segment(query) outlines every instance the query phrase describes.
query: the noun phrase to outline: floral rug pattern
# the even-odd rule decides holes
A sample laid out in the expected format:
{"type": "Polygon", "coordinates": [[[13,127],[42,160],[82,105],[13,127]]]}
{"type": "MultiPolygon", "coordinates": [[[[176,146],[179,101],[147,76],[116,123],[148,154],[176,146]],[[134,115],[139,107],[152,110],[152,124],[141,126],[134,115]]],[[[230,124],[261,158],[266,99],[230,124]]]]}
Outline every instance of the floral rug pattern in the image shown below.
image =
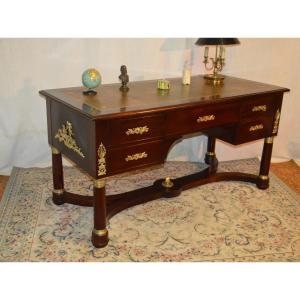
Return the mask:
{"type": "MultiPolygon", "coordinates": [[[[239,182],[222,182],[208,184],[182,192],[179,197],[168,199],[160,199],[127,209],[113,217],[108,225],[110,241],[107,247],[102,249],[95,249],[90,242],[92,226],[92,208],[80,207],[67,204],[60,206],[54,205],[51,200],[52,180],[51,168],[34,168],[28,169],[14,168],[0,205],[0,261],[114,261],[269,261],[300,261],[300,198],[275,176],[271,175],[270,189],[264,191],[257,189],[254,184],[239,182]]],[[[205,164],[183,162],[168,162],[163,166],[154,167],[141,172],[133,172],[107,178],[107,194],[118,193],[149,185],[158,178],[181,176],[199,171],[205,164]]],[[[64,171],[66,189],[77,193],[92,194],[92,179],[75,168],[66,167],[64,171]]],[[[257,173],[259,164],[257,159],[248,159],[221,163],[219,167],[219,171],[241,171],[257,173]]]]}

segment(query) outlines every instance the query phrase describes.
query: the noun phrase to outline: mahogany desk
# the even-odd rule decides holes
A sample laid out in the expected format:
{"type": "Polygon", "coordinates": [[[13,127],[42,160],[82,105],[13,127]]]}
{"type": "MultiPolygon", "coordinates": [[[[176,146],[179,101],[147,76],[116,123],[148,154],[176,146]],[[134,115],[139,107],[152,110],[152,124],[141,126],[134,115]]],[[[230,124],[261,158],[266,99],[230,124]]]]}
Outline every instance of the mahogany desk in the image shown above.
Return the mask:
{"type": "Polygon", "coordinates": [[[39,92],[47,99],[48,138],[52,151],[53,175],[53,202],[58,205],[65,203],[94,207],[94,228],[92,232],[92,242],[95,247],[105,247],[108,242],[107,220],[117,213],[129,207],[162,197],[175,197],[183,190],[207,183],[225,180],[235,180],[251,182],[261,189],[267,189],[269,182],[268,176],[274,137],[278,131],[283,94],[289,89],[227,76],[222,86],[213,86],[206,84],[202,76],[194,76],[190,86],[182,86],[181,78],[171,79],[171,91],[157,91],[157,80],[134,82],[130,83],[128,92],[119,91],[120,84],[101,85],[96,96],[83,96],[82,87],[47,90],[39,92]],[[208,165],[204,171],[172,180],[175,174],[170,174],[170,178],[156,180],[152,186],[116,195],[105,196],[105,177],[131,170],[139,169],[164,162],[173,143],[187,134],[202,132],[209,137],[205,161],[208,165]],[[218,163],[215,152],[215,143],[217,138],[235,145],[264,138],[264,144],[259,174],[255,175],[236,172],[216,173],[218,163]],[[94,178],[94,196],[78,195],[65,191],[64,186],[61,152],[94,178]]]}

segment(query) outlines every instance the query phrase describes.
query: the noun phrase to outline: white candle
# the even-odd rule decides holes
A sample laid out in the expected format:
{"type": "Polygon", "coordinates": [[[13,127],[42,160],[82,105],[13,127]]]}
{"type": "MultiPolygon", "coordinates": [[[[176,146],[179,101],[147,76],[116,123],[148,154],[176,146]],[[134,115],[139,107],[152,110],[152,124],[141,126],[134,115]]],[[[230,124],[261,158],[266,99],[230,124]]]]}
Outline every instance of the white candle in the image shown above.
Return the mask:
{"type": "Polygon", "coordinates": [[[205,48],[204,57],[208,57],[209,49],[209,48],[207,45],[205,48]]]}
{"type": "Polygon", "coordinates": [[[222,59],[223,58],[224,60],[225,56],[225,47],[221,47],[222,51],[222,55],[220,55],[222,59]]]}
{"type": "Polygon", "coordinates": [[[220,48],[219,57],[222,58],[223,56],[224,47],[222,46],[220,46],[220,48]]]}

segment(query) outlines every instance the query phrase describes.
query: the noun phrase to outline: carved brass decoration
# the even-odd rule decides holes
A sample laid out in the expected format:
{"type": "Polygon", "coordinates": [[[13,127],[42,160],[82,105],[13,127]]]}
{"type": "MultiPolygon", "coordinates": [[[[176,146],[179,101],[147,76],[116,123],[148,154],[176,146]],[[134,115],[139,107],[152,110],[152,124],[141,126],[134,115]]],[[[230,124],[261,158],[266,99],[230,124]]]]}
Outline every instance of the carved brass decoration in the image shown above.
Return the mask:
{"type": "Polygon", "coordinates": [[[126,162],[140,159],[145,158],[149,157],[147,156],[149,155],[145,152],[141,152],[143,153],[137,153],[132,155],[128,155],[125,159],[126,162]]]}
{"type": "Polygon", "coordinates": [[[68,120],[65,125],[62,125],[62,128],[60,128],[55,136],[55,138],[59,140],[59,142],[63,142],[66,147],[72,150],[82,157],[82,158],[86,158],[85,157],[80,148],[78,147],[76,142],[74,138],[73,139],[74,134],[72,128],[72,122],[71,124],[68,120]]]}
{"type": "Polygon", "coordinates": [[[170,177],[166,177],[164,181],[162,183],[163,186],[167,188],[170,188],[174,186],[174,184],[171,180],[170,177]]]}
{"type": "Polygon", "coordinates": [[[259,106],[255,106],[252,108],[252,112],[257,112],[261,111],[266,112],[267,110],[267,105],[257,105],[259,106]]]}
{"type": "Polygon", "coordinates": [[[198,123],[203,122],[211,121],[215,119],[215,115],[205,115],[207,116],[202,116],[197,119],[197,121],[198,123]]]}
{"type": "Polygon", "coordinates": [[[102,176],[106,174],[106,149],[102,142],[99,146],[97,153],[98,153],[98,176],[102,176]]]}
{"type": "Polygon", "coordinates": [[[274,119],[273,129],[272,133],[275,134],[278,132],[279,123],[280,117],[280,110],[278,109],[275,115],[275,121],[274,119]]]}
{"type": "Polygon", "coordinates": [[[126,135],[131,135],[138,134],[143,135],[141,134],[146,133],[150,130],[149,129],[147,126],[142,126],[144,127],[138,127],[129,129],[126,131],[126,135]]]}
{"type": "Polygon", "coordinates": [[[250,133],[252,131],[262,130],[264,128],[263,124],[260,124],[252,126],[249,128],[250,133]]]}

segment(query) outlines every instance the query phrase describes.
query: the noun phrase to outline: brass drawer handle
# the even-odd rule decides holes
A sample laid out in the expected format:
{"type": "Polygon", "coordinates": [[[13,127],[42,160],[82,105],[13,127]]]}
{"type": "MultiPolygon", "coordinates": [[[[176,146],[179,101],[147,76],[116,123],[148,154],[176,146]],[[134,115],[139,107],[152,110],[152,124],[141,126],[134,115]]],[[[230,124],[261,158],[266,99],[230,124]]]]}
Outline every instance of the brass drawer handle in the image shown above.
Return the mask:
{"type": "Polygon", "coordinates": [[[131,135],[138,134],[142,135],[143,133],[147,133],[149,130],[148,126],[144,126],[142,127],[138,127],[129,129],[126,131],[126,135],[129,135],[127,136],[131,135]]]}
{"type": "Polygon", "coordinates": [[[140,159],[145,158],[149,157],[147,156],[149,155],[145,152],[141,152],[143,153],[138,153],[131,155],[127,155],[127,157],[125,159],[126,162],[140,159]]]}
{"type": "Polygon", "coordinates": [[[249,128],[250,133],[252,131],[262,130],[264,128],[263,124],[260,124],[252,126],[249,128]]]}
{"type": "Polygon", "coordinates": [[[207,116],[202,116],[198,117],[197,122],[197,123],[211,121],[215,119],[215,115],[205,115],[207,116]]]}
{"type": "Polygon", "coordinates": [[[252,108],[252,112],[257,112],[261,111],[266,112],[267,110],[267,105],[257,105],[259,106],[255,106],[252,108]]]}

